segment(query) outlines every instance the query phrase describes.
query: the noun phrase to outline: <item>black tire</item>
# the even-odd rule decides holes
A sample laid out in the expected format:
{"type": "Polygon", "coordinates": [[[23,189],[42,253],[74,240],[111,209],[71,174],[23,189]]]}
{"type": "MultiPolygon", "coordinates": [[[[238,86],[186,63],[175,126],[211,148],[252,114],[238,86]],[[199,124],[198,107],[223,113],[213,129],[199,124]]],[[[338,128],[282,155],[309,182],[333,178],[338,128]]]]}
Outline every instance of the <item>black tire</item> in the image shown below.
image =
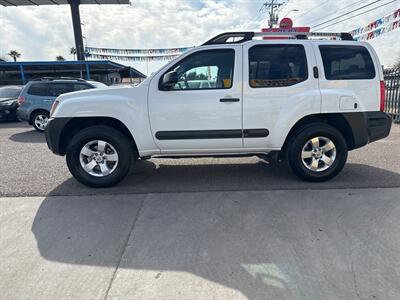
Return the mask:
{"type": "Polygon", "coordinates": [[[348,149],[346,141],[340,131],[330,125],[323,123],[312,123],[301,127],[292,134],[288,144],[286,155],[288,163],[293,172],[302,180],[314,182],[320,182],[329,180],[335,177],[343,168],[346,162],[348,153],[348,149]],[[335,145],[336,156],[332,164],[325,170],[317,171],[311,170],[304,165],[302,158],[302,150],[308,141],[316,137],[324,137],[330,139],[335,145]]]}
{"type": "Polygon", "coordinates": [[[46,127],[39,127],[35,122],[35,121],[38,116],[43,116],[41,117],[49,119],[50,115],[49,111],[41,110],[33,113],[31,117],[31,122],[33,126],[36,130],[40,132],[44,132],[45,128],[46,127]]]}
{"type": "Polygon", "coordinates": [[[100,125],[86,128],[77,133],[70,141],[66,153],[66,158],[68,167],[72,175],[80,182],[91,187],[100,188],[113,186],[123,180],[127,175],[134,157],[134,150],[126,136],[117,130],[107,126],[100,125]],[[95,140],[101,140],[106,142],[113,146],[118,155],[118,161],[115,170],[103,177],[97,177],[90,174],[81,166],[80,157],[81,149],[88,143],[95,140]]]}

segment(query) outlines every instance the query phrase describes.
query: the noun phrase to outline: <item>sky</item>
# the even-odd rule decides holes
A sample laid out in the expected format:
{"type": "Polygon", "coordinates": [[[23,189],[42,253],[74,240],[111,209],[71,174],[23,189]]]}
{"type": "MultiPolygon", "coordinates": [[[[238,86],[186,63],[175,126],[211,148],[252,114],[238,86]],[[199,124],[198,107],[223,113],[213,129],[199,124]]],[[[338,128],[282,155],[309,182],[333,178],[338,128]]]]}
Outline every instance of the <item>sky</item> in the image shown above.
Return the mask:
{"type": "MultiPolygon", "coordinates": [[[[87,46],[109,48],[159,48],[188,47],[198,45],[221,32],[251,30],[258,31],[267,25],[267,14],[260,12],[260,8],[265,0],[131,0],[131,5],[81,5],[81,17],[84,24],[83,29],[87,46]]],[[[16,50],[22,54],[20,60],[30,61],[35,60],[54,60],[59,54],[68,60],[74,59],[68,52],[74,45],[71,16],[69,6],[65,6],[17,7],[0,7],[0,58],[11,59],[6,54],[11,50],[16,50]]],[[[377,0],[289,0],[280,12],[280,18],[288,14],[294,21],[294,26],[308,26],[320,23],[351,10],[377,0]]],[[[400,28],[370,41],[377,52],[383,65],[390,66],[400,59],[400,28]]],[[[323,29],[325,31],[348,31],[363,26],[400,8],[400,0],[394,2],[365,14],[323,29]]],[[[166,61],[145,63],[137,62],[120,62],[134,67],[146,74],[153,72],[166,63],[166,61]]],[[[364,10],[392,1],[382,0],[364,10]]]]}

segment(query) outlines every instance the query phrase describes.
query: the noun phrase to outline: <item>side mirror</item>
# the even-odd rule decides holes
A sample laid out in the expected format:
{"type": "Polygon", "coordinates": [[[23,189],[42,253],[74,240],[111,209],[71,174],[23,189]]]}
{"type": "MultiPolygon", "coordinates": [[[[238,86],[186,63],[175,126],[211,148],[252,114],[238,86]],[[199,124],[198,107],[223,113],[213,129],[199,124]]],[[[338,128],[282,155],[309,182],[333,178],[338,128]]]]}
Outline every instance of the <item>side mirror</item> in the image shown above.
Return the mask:
{"type": "Polygon", "coordinates": [[[163,76],[162,85],[162,87],[165,89],[170,89],[174,87],[174,86],[178,81],[178,76],[176,71],[171,71],[167,73],[163,76]]]}

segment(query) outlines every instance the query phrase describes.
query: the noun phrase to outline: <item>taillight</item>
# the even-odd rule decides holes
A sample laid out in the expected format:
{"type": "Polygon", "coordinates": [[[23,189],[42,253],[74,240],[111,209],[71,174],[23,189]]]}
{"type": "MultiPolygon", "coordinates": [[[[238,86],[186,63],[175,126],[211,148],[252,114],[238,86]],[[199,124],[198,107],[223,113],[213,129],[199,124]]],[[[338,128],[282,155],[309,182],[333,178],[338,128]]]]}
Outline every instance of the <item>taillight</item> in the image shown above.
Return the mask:
{"type": "Polygon", "coordinates": [[[382,113],[385,109],[385,83],[384,81],[380,81],[380,111],[382,111],[382,113]]]}
{"type": "Polygon", "coordinates": [[[18,99],[18,105],[22,105],[25,101],[25,98],[21,96],[19,96],[18,99]]]}
{"type": "Polygon", "coordinates": [[[50,117],[51,117],[59,104],[59,100],[58,102],[57,100],[53,102],[50,112],[50,117]]]}

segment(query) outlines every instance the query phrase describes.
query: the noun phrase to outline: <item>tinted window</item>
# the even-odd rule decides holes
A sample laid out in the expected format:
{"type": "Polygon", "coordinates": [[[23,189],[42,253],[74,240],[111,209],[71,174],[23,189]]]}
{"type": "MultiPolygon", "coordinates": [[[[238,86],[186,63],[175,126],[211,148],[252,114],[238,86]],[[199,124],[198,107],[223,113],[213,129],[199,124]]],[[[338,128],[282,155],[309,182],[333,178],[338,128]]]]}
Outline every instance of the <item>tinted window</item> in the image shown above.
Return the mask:
{"type": "Polygon", "coordinates": [[[78,91],[92,88],[91,86],[83,84],[74,84],[74,88],[73,89],[74,91],[78,91]]]}
{"type": "Polygon", "coordinates": [[[29,88],[28,92],[27,93],[31,95],[42,96],[51,96],[48,84],[42,83],[35,83],[37,84],[32,84],[29,88]]]}
{"type": "Polygon", "coordinates": [[[52,96],[57,97],[62,94],[68,93],[74,91],[74,84],[72,83],[63,83],[59,82],[61,83],[52,83],[50,86],[50,91],[52,96]]]}
{"type": "Polygon", "coordinates": [[[362,79],[371,79],[375,77],[375,69],[370,54],[366,48],[362,46],[338,46],[332,45],[334,46],[319,46],[324,66],[325,76],[327,80],[339,80],[362,79]]]}
{"type": "Polygon", "coordinates": [[[227,89],[232,87],[234,66],[234,58],[235,52],[231,49],[224,49],[222,50],[209,50],[197,52],[185,58],[167,71],[168,72],[173,70],[177,72],[178,78],[178,83],[171,90],[187,90],[210,89],[227,89]]]}
{"type": "Polygon", "coordinates": [[[307,62],[304,47],[301,45],[257,45],[249,49],[249,83],[251,87],[276,87],[289,86],[303,81],[308,78],[307,62]]]}

